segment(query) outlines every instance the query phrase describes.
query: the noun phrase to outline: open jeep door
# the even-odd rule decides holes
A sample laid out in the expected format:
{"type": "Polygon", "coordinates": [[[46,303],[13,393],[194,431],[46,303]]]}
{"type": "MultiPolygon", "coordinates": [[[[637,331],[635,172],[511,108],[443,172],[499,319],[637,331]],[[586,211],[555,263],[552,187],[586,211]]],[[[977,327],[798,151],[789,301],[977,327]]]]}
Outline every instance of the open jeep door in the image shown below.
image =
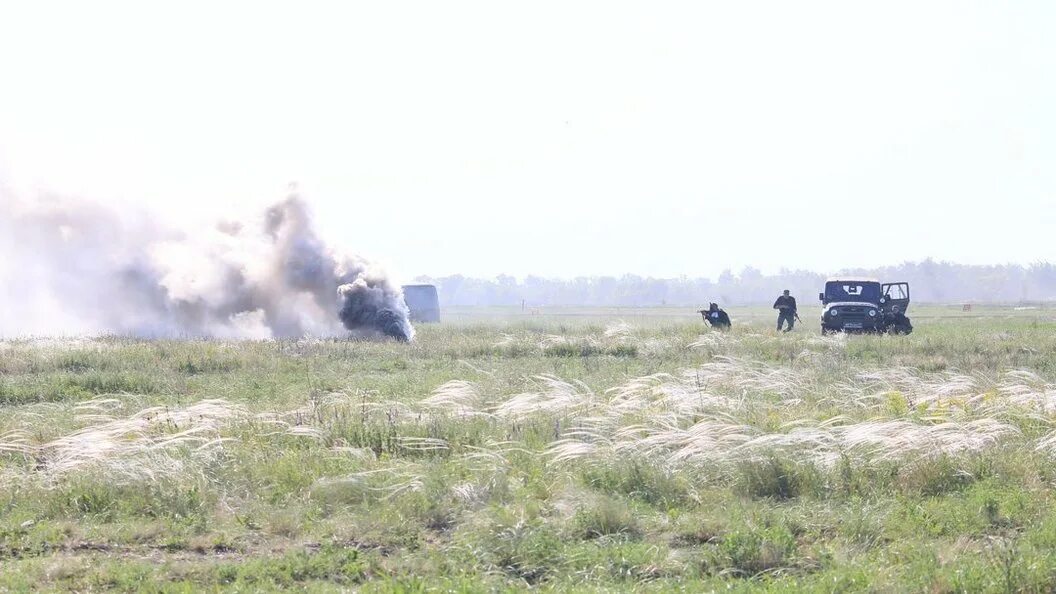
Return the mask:
{"type": "Polygon", "coordinates": [[[910,320],[905,314],[908,308],[910,301],[909,285],[906,281],[896,283],[886,283],[881,285],[881,297],[880,301],[881,313],[886,331],[895,334],[908,334],[912,332],[913,328],[910,320]]]}
{"type": "Polygon", "coordinates": [[[908,282],[900,282],[896,283],[886,283],[881,285],[881,310],[886,314],[905,314],[908,308],[910,301],[909,285],[908,282]]]}

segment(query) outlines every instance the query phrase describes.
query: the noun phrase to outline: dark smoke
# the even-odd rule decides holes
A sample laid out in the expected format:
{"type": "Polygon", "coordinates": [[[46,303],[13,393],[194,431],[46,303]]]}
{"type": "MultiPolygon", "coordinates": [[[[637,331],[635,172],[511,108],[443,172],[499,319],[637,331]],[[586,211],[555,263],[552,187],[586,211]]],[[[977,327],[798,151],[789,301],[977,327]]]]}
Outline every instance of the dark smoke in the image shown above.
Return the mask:
{"type": "Polygon", "coordinates": [[[0,268],[4,309],[0,316],[0,335],[106,332],[144,336],[190,336],[267,338],[340,335],[389,337],[408,342],[414,334],[400,288],[386,274],[360,257],[334,253],[314,231],[306,204],[295,194],[267,209],[261,222],[225,222],[197,233],[176,232],[148,217],[69,200],[46,198],[30,206],[11,203],[0,215],[1,251],[5,265],[0,268]]]}
{"type": "Polygon", "coordinates": [[[337,290],[344,300],[338,316],[347,329],[364,327],[375,328],[383,334],[405,342],[414,334],[405,310],[393,308],[392,303],[382,287],[368,285],[362,278],[351,283],[344,284],[337,290]]]}

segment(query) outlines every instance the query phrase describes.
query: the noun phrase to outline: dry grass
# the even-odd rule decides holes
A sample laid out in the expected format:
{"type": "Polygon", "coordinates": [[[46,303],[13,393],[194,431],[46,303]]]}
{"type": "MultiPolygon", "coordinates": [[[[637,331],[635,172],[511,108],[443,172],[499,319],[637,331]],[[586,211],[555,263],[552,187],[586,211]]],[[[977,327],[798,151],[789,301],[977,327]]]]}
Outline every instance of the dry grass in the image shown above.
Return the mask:
{"type": "Polygon", "coordinates": [[[3,479],[0,556],[12,569],[0,572],[0,589],[13,586],[19,571],[61,589],[90,589],[101,582],[122,590],[174,576],[163,563],[178,558],[190,589],[214,589],[243,570],[217,567],[219,552],[234,551],[259,581],[239,582],[244,590],[369,583],[396,590],[422,576],[453,591],[465,586],[634,589],[814,588],[848,590],[987,590],[996,571],[983,554],[992,538],[1017,543],[1016,584],[1037,585],[1045,568],[1054,568],[1056,522],[1047,519],[1056,435],[1056,369],[1045,365],[1056,344],[1028,325],[997,341],[993,332],[961,333],[922,324],[910,338],[783,335],[743,325],[726,334],[608,319],[603,323],[426,327],[416,345],[323,341],[225,344],[105,341],[2,343],[4,415],[0,422],[0,475],[3,479]],[[47,570],[56,552],[92,551],[108,561],[47,570]],[[109,391],[142,385],[145,377],[161,392],[109,391]]]}
{"type": "MultiPolygon", "coordinates": [[[[827,466],[848,457],[859,465],[971,453],[1026,439],[1015,421],[1025,419],[1046,423],[1056,404],[1056,387],[1029,370],[1010,370],[999,375],[952,372],[926,373],[908,366],[858,372],[828,386],[819,366],[790,367],[727,356],[715,356],[711,361],[673,373],[659,373],[629,379],[598,394],[582,382],[566,381],[552,375],[535,375],[528,380],[535,390],[509,395],[489,394],[470,380],[448,380],[416,403],[359,401],[341,392],[326,393],[295,409],[250,415],[244,407],[221,399],[206,399],[184,407],[148,407],[127,416],[116,415],[126,404],[120,398],[96,398],[72,406],[79,429],[38,444],[28,430],[12,430],[0,435],[0,453],[30,461],[21,470],[56,480],[72,472],[97,472],[118,481],[149,480],[184,472],[193,461],[207,458],[248,425],[262,437],[289,436],[333,444],[334,419],[383,411],[389,420],[402,426],[484,419],[494,434],[510,433],[511,427],[533,421],[557,424],[555,439],[540,454],[553,464],[613,462],[636,457],[671,469],[699,466],[713,469],[776,456],[827,466]],[[818,415],[820,410],[839,411],[831,416],[818,415]]],[[[442,438],[400,434],[395,441],[401,450],[422,453],[450,451],[451,445],[442,438]]],[[[601,337],[630,340],[634,329],[624,322],[606,328],[601,337]]],[[[1034,439],[1033,448],[1047,452],[1056,449],[1055,431],[1034,439]]],[[[690,344],[689,349],[734,340],[715,332],[690,344]]],[[[846,338],[813,337],[808,341],[827,350],[845,344],[846,338]]],[[[466,455],[472,458],[502,454],[475,447],[466,455]]],[[[501,447],[530,452],[528,444],[507,442],[501,447]]],[[[361,453],[362,449],[335,446],[335,451],[361,453]]],[[[397,492],[416,483],[398,483],[397,492]]],[[[396,471],[374,467],[369,473],[396,471]]]]}

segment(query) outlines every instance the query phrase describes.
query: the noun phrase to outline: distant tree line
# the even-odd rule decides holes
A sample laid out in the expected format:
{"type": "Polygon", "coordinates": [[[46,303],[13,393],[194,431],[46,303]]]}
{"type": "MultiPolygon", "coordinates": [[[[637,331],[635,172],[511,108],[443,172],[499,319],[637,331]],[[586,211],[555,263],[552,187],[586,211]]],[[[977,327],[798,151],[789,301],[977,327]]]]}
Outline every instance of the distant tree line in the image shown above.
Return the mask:
{"type": "Polygon", "coordinates": [[[605,276],[556,279],[530,275],[522,280],[504,274],[487,280],[458,275],[436,278],[419,276],[414,282],[435,284],[438,289],[441,304],[449,306],[552,306],[563,305],[605,306],[696,306],[715,300],[725,305],[770,304],[783,289],[788,289],[804,303],[812,303],[828,276],[867,276],[883,281],[909,281],[914,301],[937,303],[1015,303],[1056,301],[1056,265],[1044,262],[1028,265],[965,265],[927,260],[874,269],[851,269],[832,275],[800,270],[792,271],[784,270],[775,275],[764,275],[757,269],[748,266],[736,274],[727,269],[715,280],[707,278],[654,278],[627,274],[620,277],[605,276]]]}

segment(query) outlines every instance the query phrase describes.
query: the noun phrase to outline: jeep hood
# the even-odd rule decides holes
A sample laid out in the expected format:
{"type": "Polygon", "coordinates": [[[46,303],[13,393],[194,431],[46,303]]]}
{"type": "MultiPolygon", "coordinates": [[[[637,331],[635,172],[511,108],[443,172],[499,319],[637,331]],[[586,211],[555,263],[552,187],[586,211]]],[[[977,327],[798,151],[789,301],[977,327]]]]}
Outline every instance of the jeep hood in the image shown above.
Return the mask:
{"type": "Polygon", "coordinates": [[[824,306],[825,311],[833,307],[858,306],[863,307],[871,307],[875,309],[879,309],[879,305],[873,303],[860,301],[844,301],[842,302],[832,302],[824,306]]]}

